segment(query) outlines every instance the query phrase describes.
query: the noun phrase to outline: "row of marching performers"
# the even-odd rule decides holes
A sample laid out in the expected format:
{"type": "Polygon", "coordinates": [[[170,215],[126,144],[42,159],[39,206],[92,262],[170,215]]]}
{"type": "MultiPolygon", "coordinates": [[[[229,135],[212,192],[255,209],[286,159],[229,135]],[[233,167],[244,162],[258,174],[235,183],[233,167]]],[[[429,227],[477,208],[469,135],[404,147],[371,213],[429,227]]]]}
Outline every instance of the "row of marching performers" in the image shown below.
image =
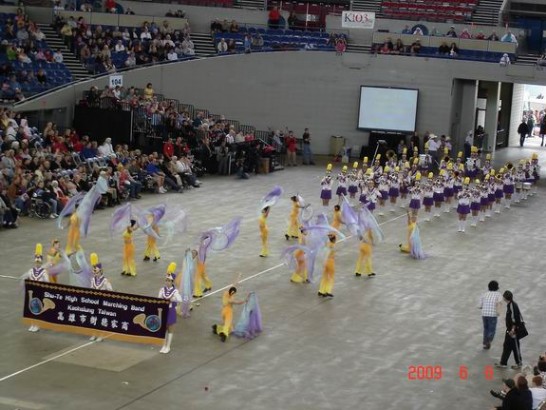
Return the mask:
{"type": "MultiPolygon", "coordinates": [[[[536,152],[529,160],[522,159],[515,168],[510,162],[496,172],[489,165],[481,180],[466,176],[450,162],[436,174],[429,172],[425,174],[426,179],[422,178],[422,173],[415,164],[411,167],[382,167],[378,164],[368,169],[365,160],[363,169],[358,170],[358,162],[353,163],[353,172],[349,173],[345,165],[335,179],[338,185],[336,191],[339,205],[346,197],[355,205],[356,200],[373,212],[377,210],[379,216],[383,216],[387,205],[393,213],[398,204],[403,208],[411,207],[415,212],[423,206],[426,221],[430,221],[431,216],[439,217],[442,210],[446,213],[459,205],[459,200],[466,200],[458,195],[471,182],[481,181],[474,186],[472,192],[465,192],[465,196],[471,195],[472,211],[482,211],[481,205],[477,210],[477,198],[484,207],[483,214],[490,216],[488,211],[495,207],[495,212],[499,213],[502,200],[508,209],[513,197],[518,202],[536,192],[536,184],[541,172],[536,152]]],[[[332,167],[330,163],[321,182],[321,197],[323,206],[328,206],[331,199],[334,179],[332,175],[332,167]]]]}

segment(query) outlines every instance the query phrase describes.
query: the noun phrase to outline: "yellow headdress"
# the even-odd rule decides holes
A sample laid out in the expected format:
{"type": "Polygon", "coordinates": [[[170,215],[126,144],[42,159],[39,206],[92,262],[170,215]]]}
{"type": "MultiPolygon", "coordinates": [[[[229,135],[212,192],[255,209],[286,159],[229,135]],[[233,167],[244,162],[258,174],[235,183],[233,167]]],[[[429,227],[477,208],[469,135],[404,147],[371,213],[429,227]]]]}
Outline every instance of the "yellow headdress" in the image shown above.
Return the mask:
{"type": "Polygon", "coordinates": [[[429,148],[429,142],[428,141],[424,144],[424,147],[427,151],[429,148]]]}
{"type": "Polygon", "coordinates": [[[490,170],[490,175],[494,176],[495,174],[495,170],[493,169],[490,170]]]}
{"type": "Polygon", "coordinates": [[[478,153],[478,147],[474,146],[472,146],[471,149],[471,153],[478,153]]]}
{"type": "Polygon", "coordinates": [[[414,158],[413,163],[414,165],[418,165],[419,161],[419,158],[414,158]]]}
{"type": "Polygon", "coordinates": [[[35,258],[40,258],[40,260],[43,256],[43,250],[42,245],[41,243],[37,243],[35,249],[35,258]]]}
{"type": "Polygon", "coordinates": [[[407,154],[407,147],[404,147],[403,150],[402,154],[407,154]]]}
{"type": "Polygon", "coordinates": [[[462,158],[463,156],[463,152],[461,151],[459,151],[457,155],[457,158],[462,158]]]}
{"type": "Polygon", "coordinates": [[[372,175],[372,173],[373,173],[371,168],[368,168],[366,172],[366,175],[372,175]]]}
{"type": "Polygon", "coordinates": [[[439,175],[441,176],[445,176],[446,172],[446,171],[447,170],[444,169],[440,170],[440,171],[439,175]]]}
{"type": "Polygon", "coordinates": [[[177,265],[175,262],[172,262],[168,265],[166,278],[172,280],[173,282],[176,278],[176,274],[174,273],[176,269],[177,265]]]}
{"type": "Polygon", "coordinates": [[[428,177],[430,179],[432,179],[434,176],[433,172],[429,172],[428,177]]]}
{"type": "Polygon", "coordinates": [[[359,164],[358,165],[358,161],[355,161],[353,164],[353,169],[357,169],[359,164]]]}
{"type": "Polygon", "coordinates": [[[342,168],[342,172],[345,173],[346,173],[348,168],[347,165],[344,165],[342,168]]]}
{"type": "Polygon", "coordinates": [[[368,164],[369,160],[367,156],[363,158],[363,162],[362,164],[363,166],[368,164]]]}
{"type": "Polygon", "coordinates": [[[331,172],[333,167],[334,166],[330,163],[329,163],[326,168],[327,173],[328,172],[331,172]]]}
{"type": "Polygon", "coordinates": [[[91,266],[94,266],[98,264],[99,263],[99,259],[97,254],[95,253],[91,253],[90,256],[90,260],[91,266]]]}
{"type": "Polygon", "coordinates": [[[505,169],[504,168],[500,168],[499,171],[500,174],[504,173],[505,169]]]}
{"type": "Polygon", "coordinates": [[[397,165],[395,168],[395,172],[399,172],[400,170],[400,169],[397,165]]]}
{"type": "Polygon", "coordinates": [[[476,183],[474,184],[480,184],[480,180],[478,179],[477,178],[474,182],[476,183]]]}
{"type": "Polygon", "coordinates": [[[381,158],[381,154],[377,154],[375,160],[380,160],[381,158]]]}
{"type": "Polygon", "coordinates": [[[463,184],[468,185],[470,183],[470,179],[471,178],[467,177],[463,180],[463,184]]]}
{"type": "Polygon", "coordinates": [[[532,152],[531,160],[538,160],[538,153],[534,152],[533,154],[532,152]]]}
{"type": "Polygon", "coordinates": [[[444,148],[444,154],[448,155],[447,154],[449,153],[449,149],[448,148],[444,148]]]}
{"type": "Polygon", "coordinates": [[[453,163],[451,162],[450,161],[447,165],[447,169],[449,170],[453,170],[453,163]]]}
{"type": "Polygon", "coordinates": [[[491,160],[491,154],[489,153],[487,154],[486,155],[486,160],[491,160]]]}
{"type": "Polygon", "coordinates": [[[390,167],[389,166],[385,166],[383,170],[385,174],[386,173],[387,173],[391,171],[390,167]]]}
{"type": "Polygon", "coordinates": [[[415,176],[415,180],[418,181],[422,180],[421,179],[421,173],[419,172],[417,172],[415,176]]]}

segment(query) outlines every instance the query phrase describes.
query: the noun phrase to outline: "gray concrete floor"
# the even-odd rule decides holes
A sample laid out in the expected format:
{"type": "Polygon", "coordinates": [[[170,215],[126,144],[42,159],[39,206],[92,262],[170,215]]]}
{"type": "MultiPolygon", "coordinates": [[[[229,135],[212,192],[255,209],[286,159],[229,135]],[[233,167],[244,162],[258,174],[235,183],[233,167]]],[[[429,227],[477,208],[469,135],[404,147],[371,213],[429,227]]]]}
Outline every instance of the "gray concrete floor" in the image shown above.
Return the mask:
{"type": "MultiPolygon", "coordinates": [[[[138,261],[138,278],[121,277],[121,238],[110,239],[107,228],[111,211],[99,211],[94,215],[89,237],[82,242],[87,252],[97,251],[116,290],[156,296],[169,261],[181,262],[183,249],[194,245],[199,231],[225,222],[235,215],[244,216],[241,235],[233,249],[210,257],[208,269],[216,290],[229,284],[239,270],[245,278],[256,275],[239,286],[241,294],[255,290],[260,298],[265,330],[257,339],[247,342],[233,338],[223,345],[210,331],[210,326],[220,319],[221,292],[203,298],[190,319],[178,321],[171,355],[159,355],[157,347],[105,341],[97,345],[80,336],[44,331],[31,335],[21,323],[23,297],[17,281],[6,276],[17,277],[32,265],[34,245],[38,240],[47,245],[52,237],[65,238],[65,232],[56,230],[53,222],[25,218],[19,230],[0,232],[0,318],[3,330],[0,363],[0,383],[0,409],[293,409],[486,409],[497,403],[487,392],[499,386],[501,378],[512,375],[514,371],[495,371],[493,380],[486,380],[483,369],[500,358],[504,328],[501,318],[491,351],[481,350],[481,318],[476,301],[491,279],[499,280],[502,290],[512,289],[527,321],[530,334],[522,343],[524,362],[533,363],[545,346],[540,343],[546,324],[542,306],[546,289],[542,253],[546,234],[542,211],[546,194],[541,187],[539,194],[463,234],[457,233],[456,214],[450,213],[430,223],[421,222],[421,234],[429,259],[415,262],[397,251],[405,236],[405,216],[401,209],[380,219],[386,240],[375,249],[375,279],[355,278],[353,270],[358,246],[353,238],[338,245],[335,296],[331,301],[316,297],[317,285],[294,285],[289,282],[290,274],[278,258],[286,242],[283,235],[289,211],[289,194],[299,192],[319,210],[319,180],[324,167],[299,167],[276,173],[256,176],[246,181],[216,177],[205,177],[203,187],[184,194],[148,195],[138,203],[145,207],[165,200],[183,204],[192,219],[187,233],[162,249],[162,260],[156,264],[138,261]],[[285,195],[269,217],[271,257],[259,259],[258,200],[276,183],[284,187],[285,195]],[[442,379],[426,381],[408,380],[408,367],[423,365],[442,366],[442,379]],[[459,379],[459,366],[468,366],[468,380],[459,379]]],[[[531,155],[531,149],[507,148],[496,155],[497,162],[531,155]]],[[[135,236],[138,255],[143,253],[145,240],[142,235],[135,236]]],[[[546,150],[540,150],[541,162],[546,164],[546,150]]]]}

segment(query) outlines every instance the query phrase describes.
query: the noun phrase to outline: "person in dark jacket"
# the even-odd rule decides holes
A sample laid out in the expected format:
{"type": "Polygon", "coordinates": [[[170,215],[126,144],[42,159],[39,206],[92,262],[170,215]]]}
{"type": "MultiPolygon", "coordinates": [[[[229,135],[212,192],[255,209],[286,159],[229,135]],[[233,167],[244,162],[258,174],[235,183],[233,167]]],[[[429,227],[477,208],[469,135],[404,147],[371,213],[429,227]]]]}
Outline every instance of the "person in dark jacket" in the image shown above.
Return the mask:
{"type": "Polygon", "coordinates": [[[502,405],[493,408],[497,410],[532,410],[532,394],[528,387],[527,381],[525,377],[521,375],[516,376],[516,382],[512,379],[503,379],[504,386],[501,392],[490,391],[492,395],[502,400],[502,405]]]}
{"type": "Polygon", "coordinates": [[[495,364],[496,367],[503,368],[507,368],[507,363],[512,351],[513,353],[516,364],[511,369],[520,369],[522,364],[522,359],[519,340],[517,336],[517,329],[522,326],[522,321],[519,306],[514,301],[512,292],[506,290],[503,295],[503,299],[507,303],[506,318],[505,320],[506,324],[506,329],[505,338],[503,346],[503,350],[500,362],[495,364]]]}
{"type": "Polygon", "coordinates": [[[544,138],[546,134],[546,114],[545,114],[542,119],[540,126],[540,132],[541,142],[541,146],[545,145],[544,144],[544,138]]]}
{"type": "Polygon", "coordinates": [[[523,119],[521,123],[518,127],[517,131],[520,136],[520,147],[523,147],[525,141],[526,135],[530,133],[529,127],[525,119],[523,119]]]}

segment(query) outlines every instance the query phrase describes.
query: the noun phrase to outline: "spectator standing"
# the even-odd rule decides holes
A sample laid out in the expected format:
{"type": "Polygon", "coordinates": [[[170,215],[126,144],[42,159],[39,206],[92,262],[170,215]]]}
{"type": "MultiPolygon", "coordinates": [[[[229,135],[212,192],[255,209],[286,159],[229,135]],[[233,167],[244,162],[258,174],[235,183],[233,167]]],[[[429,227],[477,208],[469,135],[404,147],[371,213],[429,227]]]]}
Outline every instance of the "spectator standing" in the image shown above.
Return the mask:
{"type": "Polygon", "coordinates": [[[506,327],[505,340],[504,340],[502,356],[499,363],[495,363],[495,366],[501,368],[507,368],[507,363],[510,356],[513,352],[516,364],[512,366],[512,369],[520,369],[522,364],[522,359],[519,340],[517,336],[517,329],[522,326],[522,320],[519,306],[514,301],[512,292],[507,290],[503,295],[504,300],[507,304],[506,319],[505,317],[506,327]]]}
{"type": "Polygon", "coordinates": [[[501,42],[504,42],[517,43],[517,40],[514,34],[509,30],[508,30],[505,35],[501,38],[501,42]]]}
{"type": "Polygon", "coordinates": [[[497,281],[490,281],[488,285],[488,291],[481,295],[479,307],[481,311],[483,323],[483,348],[487,350],[490,348],[495,335],[497,322],[497,317],[499,316],[502,303],[502,296],[498,290],[499,286],[497,281]]]}
{"type": "Polygon", "coordinates": [[[438,150],[440,146],[439,142],[437,140],[437,136],[433,134],[431,134],[429,139],[428,144],[429,155],[431,156],[433,163],[432,165],[435,170],[438,165],[438,150]]]}
{"type": "Polygon", "coordinates": [[[302,136],[303,148],[303,165],[315,165],[313,158],[311,147],[311,138],[308,127],[307,129],[306,127],[302,136]]]}
{"type": "Polygon", "coordinates": [[[287,166],[297,166],[296,159],[297,144],[295,136],[294,136],[292,131],[289,131],[288,135],[285,138],[285,144],[287,148],[287,166]]]}
{"type": "Polygon", "coordinates": [[[525,118],[523,118],[522,121],[518,127],[517,131],[520,136],[520,147],[523,147],[525,140],[526,137],[529,133],[529,128],[527,124],[527,122],[525,118]]]}
{"type": "Polygon", "coordinates": [[[544,138],[546,134],[546,115],[543,115],[541,120],[540,127],[540,132],[539,134],[541,138],[541,146],[544,146],[544,138]]]}
{"type": "Polygon", "coordinates": [[[273,7],[270,11],[268,15],[268,24],[269,28],[274,29],[275,29],[279,28],[281,16],[280,12],[277,7],[273,7]]]}

